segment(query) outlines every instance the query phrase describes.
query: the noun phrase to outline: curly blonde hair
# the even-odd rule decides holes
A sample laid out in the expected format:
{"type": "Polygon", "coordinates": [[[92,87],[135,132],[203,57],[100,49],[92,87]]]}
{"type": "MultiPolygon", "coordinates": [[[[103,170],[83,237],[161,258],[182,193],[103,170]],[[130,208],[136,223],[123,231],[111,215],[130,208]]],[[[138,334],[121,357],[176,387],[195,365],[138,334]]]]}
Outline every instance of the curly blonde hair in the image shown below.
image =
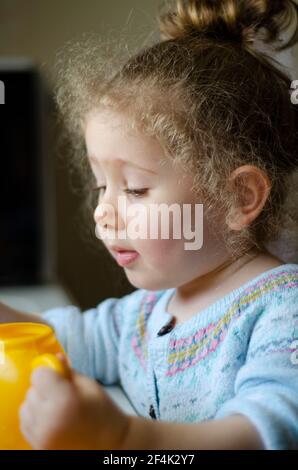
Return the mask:
{"type": "MultiPolygon", "coordinates": [[[[277,40],[281,31],[286,28],[296,7],[291,0],[194,0],[184,1],[178,0],[176,7],[162,13],[159,18],[161,40],[129,56],[121,50],[119,54],[111,53],[110,44],[99,41],[96,36],[88,35],[78,41],[66,45],[58,55],[58,77],[55,94],[59,112],[71,145],[72,160],[85,177],[89,208],[95,208],[90,188],[91,173],[87,158],[82,124],[88,113],[103,106],[126,113],[132,126],[158,139],[174,163],[179,162],[194,175],[194,191],[203,198],[205,214],[216,229],[217,219],[224,214],[227,223],[239,201],[241,189],[232,192],[226,184],[232,171],[241,165],[250,164],[257,166],[267,174],[271,183],[271,191],[262,212],[253,223],[239,231],[232,231],[226,222],[224,235],[230,254],[236,258],[249,247],[264,249],[265,245],[276,238],[287,217],[295,218],[285,210],[291,176],[298,167],[297,146],[297,109],[290,101],[290,78],[277,67],[269,56],[254,49],[253,44],[258,34],[263,30],[265,44],[277,40]]],[[[297,29],[289,42],[275,49],[282,50],[298,42],[297,29]]]]}

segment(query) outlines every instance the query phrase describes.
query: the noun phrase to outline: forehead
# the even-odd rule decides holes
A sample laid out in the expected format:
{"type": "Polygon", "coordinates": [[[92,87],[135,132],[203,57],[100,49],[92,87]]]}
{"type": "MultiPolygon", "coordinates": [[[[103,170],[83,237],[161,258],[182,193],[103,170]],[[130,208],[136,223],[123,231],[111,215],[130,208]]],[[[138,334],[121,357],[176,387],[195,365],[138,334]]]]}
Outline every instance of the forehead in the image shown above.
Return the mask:
{"type": "Polygon", "coordinates": [[[165,155],[164,150],[158,141],[152,137],[147,136],[137,129],[132,127],[131,122],[128,116],[119,112],[108,110],[103,110],[91,113],[86,117],[84,131],[87,152],[90,159],[96,163],[106,165],[115,165],[120,164],[120,160],[124,160],[140,166],[145,165],[149,169],[156,170],[168,160],[165,155]]]}

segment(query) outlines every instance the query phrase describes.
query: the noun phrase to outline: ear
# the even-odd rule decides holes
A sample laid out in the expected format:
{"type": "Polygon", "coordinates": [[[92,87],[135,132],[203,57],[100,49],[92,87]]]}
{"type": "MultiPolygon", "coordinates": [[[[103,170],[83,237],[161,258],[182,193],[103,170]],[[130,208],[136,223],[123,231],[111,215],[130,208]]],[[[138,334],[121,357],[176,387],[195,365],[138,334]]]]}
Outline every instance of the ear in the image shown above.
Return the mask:
{"type": "Polygon", "coordinates": [[[260,214],[269,196],[271,188],[271,183],[266,173],[259,168],[253,165],[243,165],[232,172],[229,178],[228,185],[231,191],[237,191],[237,207],[235,207],[233,215],[228,222],[229,227],[233,230],[239,230],[251,224],[260,214]]]}

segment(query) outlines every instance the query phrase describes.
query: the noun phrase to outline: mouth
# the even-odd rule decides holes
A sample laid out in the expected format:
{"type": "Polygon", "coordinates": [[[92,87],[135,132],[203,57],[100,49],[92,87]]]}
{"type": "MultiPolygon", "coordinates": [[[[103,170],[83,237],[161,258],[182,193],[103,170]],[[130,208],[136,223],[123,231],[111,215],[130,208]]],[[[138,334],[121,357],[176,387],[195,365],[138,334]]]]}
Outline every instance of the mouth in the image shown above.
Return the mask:
{"type": "Polygon", "coordinates": [[[129,265],[139,257],[139,253],[133,250],[127,250],[119,247],[112,246],[110,249],[114,257],[119,265],[123,267],[129,265]]]}

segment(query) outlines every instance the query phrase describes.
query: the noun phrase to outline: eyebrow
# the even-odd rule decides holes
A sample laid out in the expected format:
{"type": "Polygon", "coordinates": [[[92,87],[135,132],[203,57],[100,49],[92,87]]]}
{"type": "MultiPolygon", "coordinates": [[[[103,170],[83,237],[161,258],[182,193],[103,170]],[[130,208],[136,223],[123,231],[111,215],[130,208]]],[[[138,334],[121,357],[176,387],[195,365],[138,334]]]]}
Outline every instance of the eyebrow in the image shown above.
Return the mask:
{"type": "MultiPolygon", "coordinates": [[[[154,171],[140,166],[136,164],[126,160],[119,158],[118,158],[113,161],[119,162],[127,166],[132,166],[143,171],[151,173],[157,175],[157,172],[154,171]]],[[[88,156],[88,158],[98,164],[99,164],[99,161],[95,157],[91,155],[92,156],[88,156]]]]}

